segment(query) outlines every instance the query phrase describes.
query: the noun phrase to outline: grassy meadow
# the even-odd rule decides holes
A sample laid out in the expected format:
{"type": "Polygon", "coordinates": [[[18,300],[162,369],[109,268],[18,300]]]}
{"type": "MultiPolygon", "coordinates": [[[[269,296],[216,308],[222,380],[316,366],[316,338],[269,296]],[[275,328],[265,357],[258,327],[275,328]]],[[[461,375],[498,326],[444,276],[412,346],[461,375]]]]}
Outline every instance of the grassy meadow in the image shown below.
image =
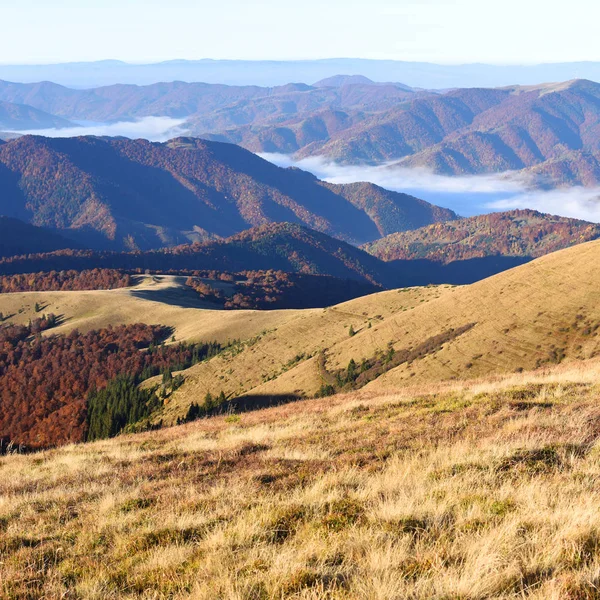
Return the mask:
{"type": "Polygon", "coordinates": [[[386,394],[366,390],[324,399],[308,400],[253,412],[224,415],[158,431],[24,455],[0,457],[0,598],[88,599],[181,598],[247,600],[293,598],[316,599],[457,599],[512,598],[587,600],[600,597],[600,451],[597,444],[600,422],[597,400],[600,362],[595,360],[490,380],[429,385],[386,394]]]}

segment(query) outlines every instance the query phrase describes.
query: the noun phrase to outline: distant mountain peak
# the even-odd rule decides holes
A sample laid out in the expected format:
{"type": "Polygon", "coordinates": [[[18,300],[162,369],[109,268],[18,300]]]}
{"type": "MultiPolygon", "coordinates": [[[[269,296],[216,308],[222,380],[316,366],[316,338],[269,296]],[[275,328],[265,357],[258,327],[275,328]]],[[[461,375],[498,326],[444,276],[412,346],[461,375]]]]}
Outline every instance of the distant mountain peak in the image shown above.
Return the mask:
{"type": "Polygon", "coordinates": [[[301,92],[310,91],[315,86],[311,86],[304,83],[290,83],[285,85],[276,87],[277,93],[297,92],[301,92]]]}
{"type": "Polygon", "coordinates": [[[376,82],[362,75],[351,75],[339,74],[321,80],[313,84],[313,87],[341,87],[345,85],[372,85],[376,82]]]}

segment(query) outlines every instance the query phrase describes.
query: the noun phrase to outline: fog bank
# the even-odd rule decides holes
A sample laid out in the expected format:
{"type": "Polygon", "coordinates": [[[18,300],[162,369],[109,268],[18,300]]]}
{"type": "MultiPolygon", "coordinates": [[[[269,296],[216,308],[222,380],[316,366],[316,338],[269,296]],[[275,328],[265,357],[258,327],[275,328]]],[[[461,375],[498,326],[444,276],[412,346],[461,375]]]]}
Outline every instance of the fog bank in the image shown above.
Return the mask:
{"type": "Polygon", "coordinates": [[[332,183],[348,183],[367,181],[391,190],[407,193],[440,206],[449,208],[463,216],[471,216],[492,212],[527,208],[562,216],[600,222],[600,188],[590,188],[576,187],[552,190],[530,190],[525,184],[509,174],[456,177],[438,175],[422,169],[393,168],[389,166],[350,166],[340,165],[319,157],[313,157],[296,161],[290,155],[274,154],[260,154],[266,160],[283,167],[294,166],[310,172],[319,178],[332,183]]]}
{"type": "Polygon", "coordinates": [[[76,127],[19,131],[15,132],[24,135],[37,135],[55,138],[62,138],[92,135],[97,136],[125,137],[133,139],[147,139],[151,141],[162,142],[185,134],[186,130],[183,126],[185,119],[176,119],[168,117],[146,117],[131,121],[111,123],[83,123],[76,127]]]}

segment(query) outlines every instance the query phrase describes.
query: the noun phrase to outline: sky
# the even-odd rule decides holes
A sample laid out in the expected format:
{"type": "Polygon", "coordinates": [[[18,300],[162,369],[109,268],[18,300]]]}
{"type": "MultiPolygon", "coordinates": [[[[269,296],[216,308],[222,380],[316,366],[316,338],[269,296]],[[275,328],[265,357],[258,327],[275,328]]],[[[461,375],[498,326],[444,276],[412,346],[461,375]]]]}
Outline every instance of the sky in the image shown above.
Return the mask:
{"type": "Polygon", "coordinates": [[[25,64],[118,59],[131,62],[151,62],[173,59],[225,58],[234,59],[305,59],[343,57],[423,61],[450,64],[476,62],[506,64],[600,60],[600,46],[597,42],[597,24],[600,20],[600,3],[589,0],[495,0],[293,0],[0,0],[0,64],[25,64]]]}

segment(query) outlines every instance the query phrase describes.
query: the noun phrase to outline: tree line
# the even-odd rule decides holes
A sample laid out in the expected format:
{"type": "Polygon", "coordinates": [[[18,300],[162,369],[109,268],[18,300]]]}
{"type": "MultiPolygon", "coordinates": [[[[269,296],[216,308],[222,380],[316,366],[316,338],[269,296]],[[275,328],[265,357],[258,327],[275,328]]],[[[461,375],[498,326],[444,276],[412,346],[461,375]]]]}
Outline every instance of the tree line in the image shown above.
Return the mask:
{"type": "Polygon", "coordinates": [[[26,273],[0,276],[0,293],[26,292],[33,291],[68,291],[91,290],[106,290],[131,286],[132,280],[131,275],[114,269],[92,269],[80,271],[75,270],[26,273]]]}

